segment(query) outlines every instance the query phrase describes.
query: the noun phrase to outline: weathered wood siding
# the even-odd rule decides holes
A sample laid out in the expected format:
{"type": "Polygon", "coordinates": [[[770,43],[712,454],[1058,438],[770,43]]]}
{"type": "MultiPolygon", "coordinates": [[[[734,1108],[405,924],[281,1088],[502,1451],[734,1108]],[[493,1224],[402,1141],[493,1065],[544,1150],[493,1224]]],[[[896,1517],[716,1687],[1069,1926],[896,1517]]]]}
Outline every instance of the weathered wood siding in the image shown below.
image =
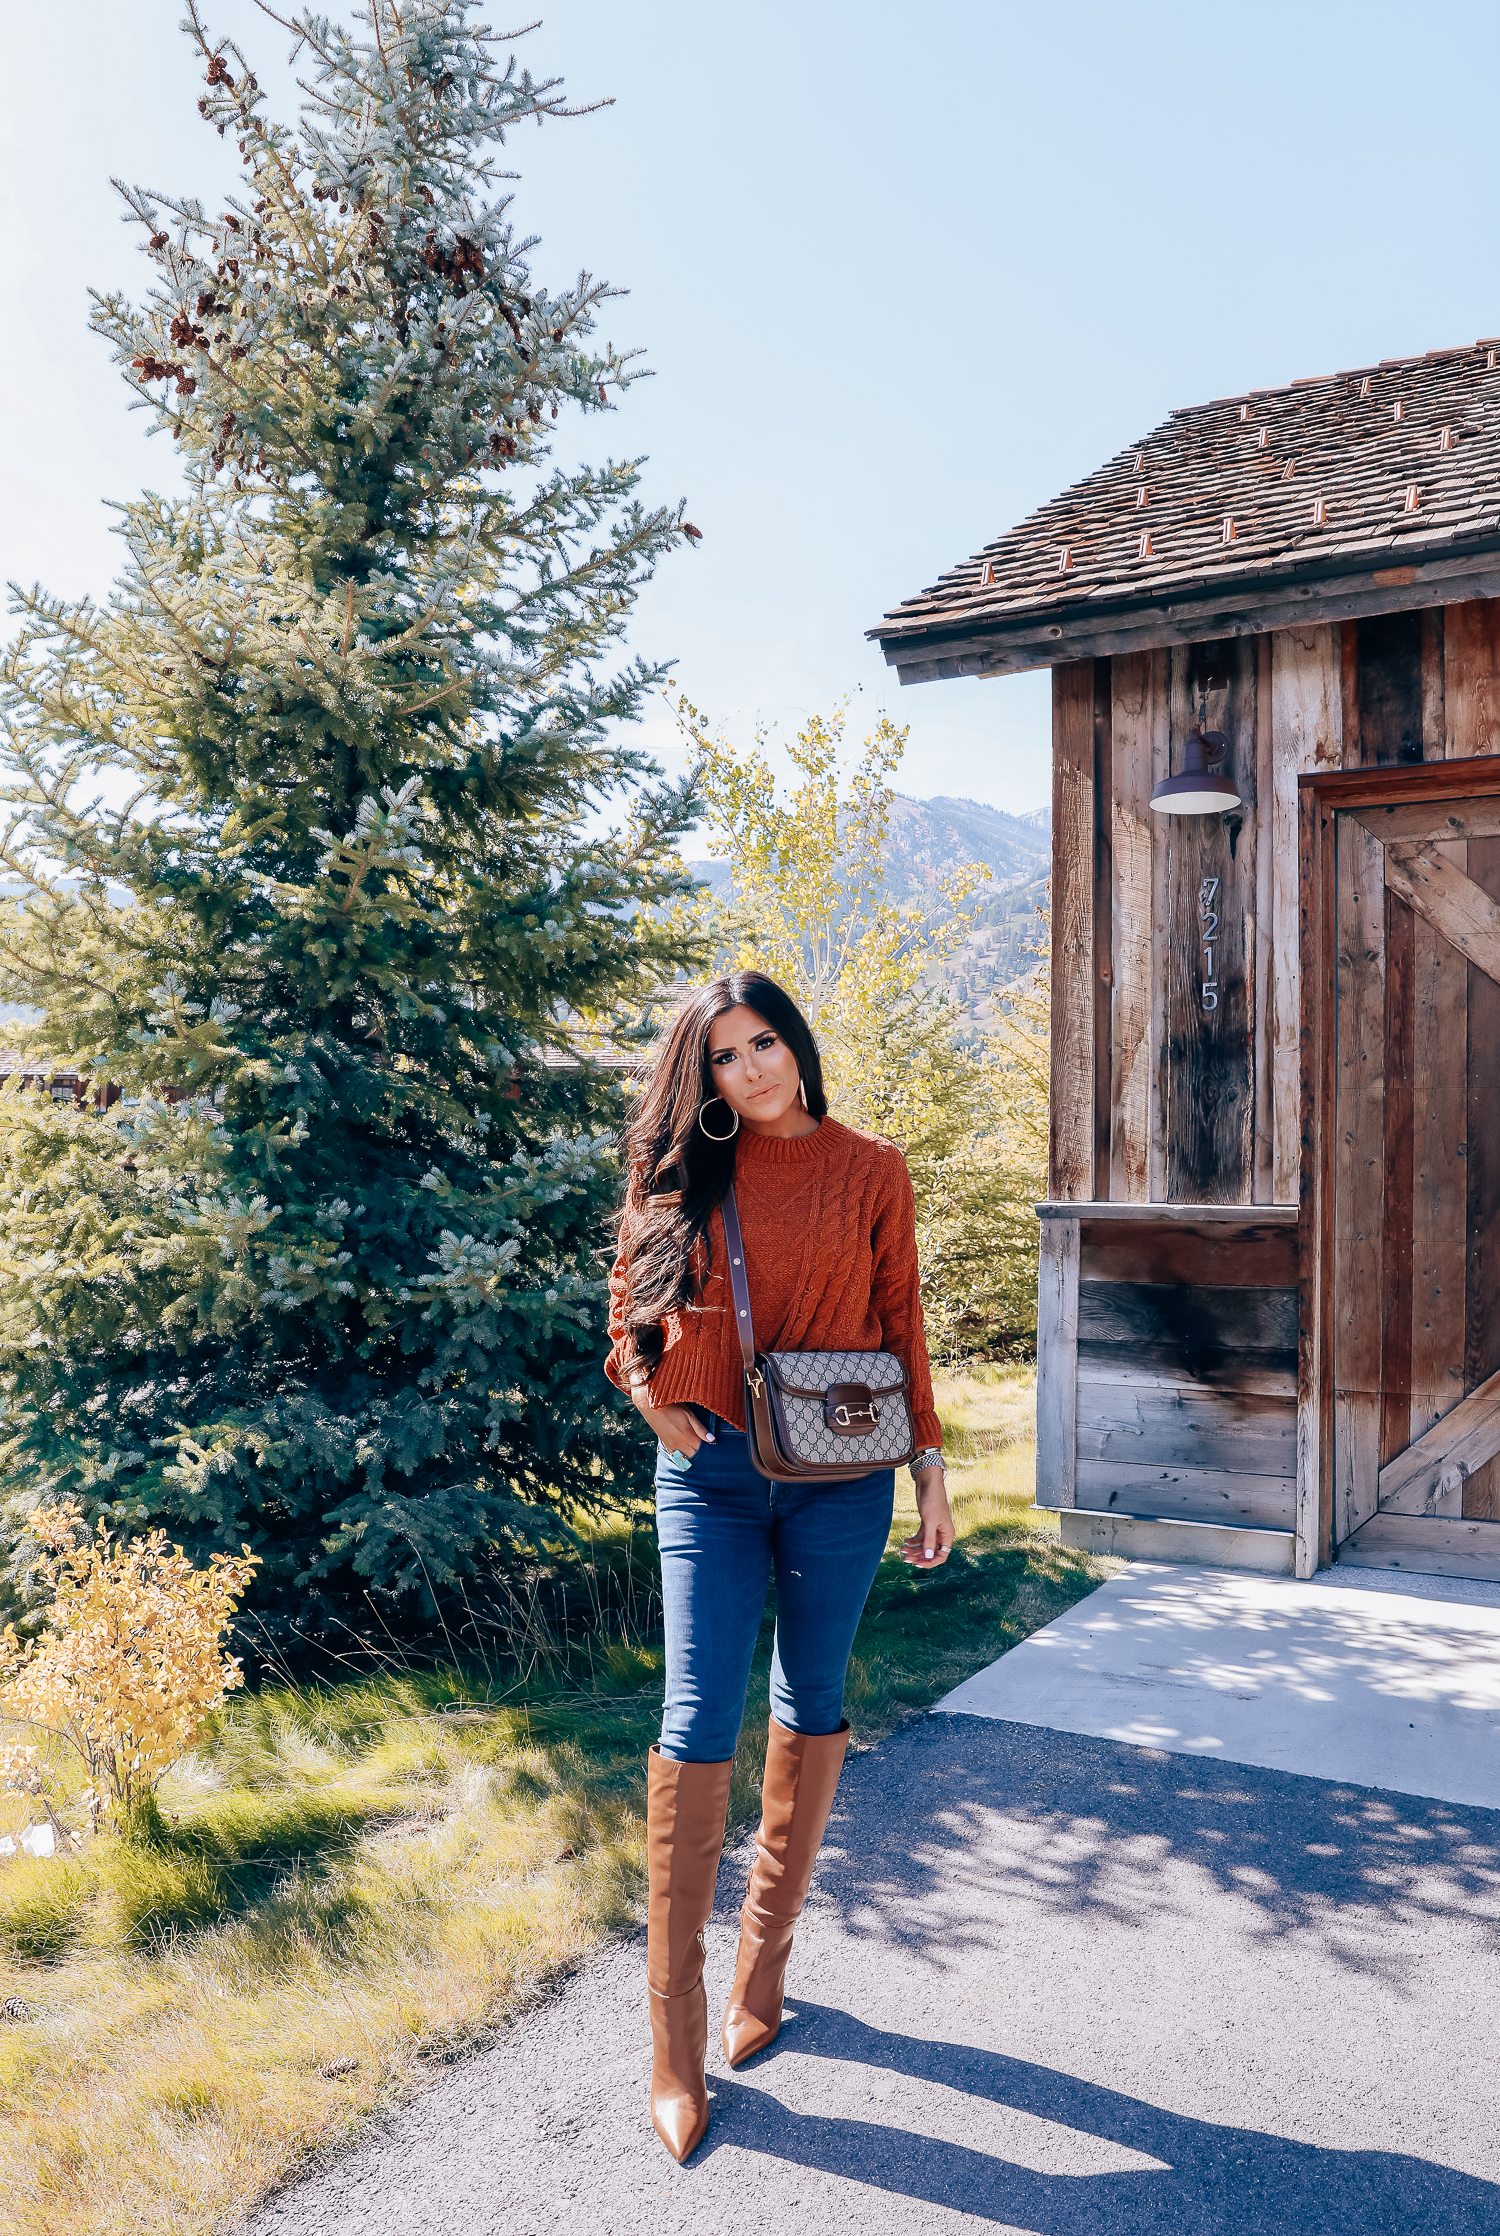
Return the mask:
{"type": "Polygon", "coordinates": [[[1094,728],[1094,661],[1067,664],[1054,671],[1053,724],[1053,818],[1051,1060],[1049,1195],[1058,1201],[1087,1200],[1095,1193],[1095,1009],[1094,872],[1096,794],[1094,728]]]}
{"type": "Polygon", "coordinates": [[[1167,755],[1167,654],[1145,653],[1111,662],[1112,878],[1110,925],[1110,1199],[1134,1202],[1151,1200],[1152,1066],[1161,1026],[1153,1000],[1153,816],[1149,802],[1159,767],[1164,774],[1167,755]]]}
{"type": "Polygon", "coordinates": [[[1038,1380],[1036,1500],[1042,1505],[1064,1508],[1074,1505],[1074,1474],[1076,1463],[1076,1366],[1079,1258],[1079,1229],[1077,1220],[1049,1219],[1043,1225],[1039,1255],[1038,1354],[1048,1362],[1048,1372],[1038,1380]]]}
{"type": "MultiPolygon", "coordinates": [[[[1040,1344],[1048,1503],[1296,1530],[1303,1569],[1375,1515],[1381,1470],[1500,1368],[1500,982],[1442,935],[1443,908],[1467,908],[1466,954],[1490,960],[1500,923],[1500,805],[1456,816],[1424,861],[1395,853],[1346,815],[1337,842],[1298,806],[1300,777],[1500,754],[1500,601],[1477,601],[1070,663],[1054,668],[1053,1074],[1050,1196],[1078,1208],[1075,1222],[1043,1247],[1048,1303],[1040,1344]],[[1154,784],[1179,769],[1203,707],[1208,728],[1224,731],[1241,807],[1226,817],[1164,818],[1149,807],[1154,784]],[[1311,1170],[1301,1080],[1308,1051],[1324,1044],[1334,1060],[1339,1113],[1323,1224],[1256,1221],[1256,1211],[1297,1204],[1311,1170]],[[1329,986],[1303,989],[1303,910],[1324,845],[1329,986]],[[1218,1226],[1182,1219],[1192,1205],[1217,1206],[1218,1226]]],[[[1462,1485],[1464,1516],[1500,1520],[1500,1455],[1462,1485]]]]}
{"type": "Polygon", "coordinates": [[[1070,1504],[1101,1511],[1285,1529],[1293,1527],[1296,1471],[1296,1230],[1291,1224],[1256,1222],[1252,1214],[1242,1225],[1079,1220],[1075,1409],[1077,1452],[1070,1504]]]}
{"type": "MultiPolygon", "coordinates": [[[[1065,1201],[1296,1203],[1300,1160],[1297,780],[1314,771],[1381,767],[1500,753],[1500,601],[1479,601],[1059,665],[1054,670],[1053,1037],[1050,1196],[1065,1201]],[[1208,728],[1224,731],[1242,807],[1227,817],[1161,817],[1148,804],[1156,782],[1177,770],[1205,700],[1208,728]],[[1205,879],[1216,880],[1215,1004],[1205,1008],[1201,902],[1205,879]]],[[[1421,1258],[1425,1214],[1417,1186],[1410,1248],[1421,1258]]],[[[1500,872],[1479,861],[1474,880],[1500,897],[1500,872]]],[[[1423,1029],[1446,1029],[1456,1017],[1457,996],[1423,1029]]],[[[1416,1068],[1412,1124],[1421,1134],[1423,1078],[1416,1068]]],[[[1413,961],[1412,987],[1426,981],[1413,961]]]]}
{"type": "Polygon", "coordinates": [[[1208,728],[1238,742],[1233,765],[1242,806],[1225,816],[1156,817],[1167,862],[1166,956],[1168,976],[1163,1064],[1168,1202],[1248,1203],[1252,1200],[1254,1117],[1254,1013],[1256,906],[1256,709],[1258,662],[1255,639],[1241,638],[1224,644],[1173,648],[1171,659],[1170,729],[1173,774],[1181,771],[1187,742],[1198,730],[1201,712],[1208,728]]]}

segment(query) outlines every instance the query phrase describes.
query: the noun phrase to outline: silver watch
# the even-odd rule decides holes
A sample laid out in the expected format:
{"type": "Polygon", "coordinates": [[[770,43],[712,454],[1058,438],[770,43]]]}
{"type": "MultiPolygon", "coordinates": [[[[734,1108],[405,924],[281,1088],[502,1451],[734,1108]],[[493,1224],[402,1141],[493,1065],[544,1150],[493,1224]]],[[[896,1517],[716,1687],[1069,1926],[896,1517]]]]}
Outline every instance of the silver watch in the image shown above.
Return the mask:
{"type": "Polygon", "coordinates": [[[945,1475],[946,1470],[942,1452],[934,1447],[917,1451],[908,1464],[914,1481],[919,1472],[934,1468],[945,1475]]]}

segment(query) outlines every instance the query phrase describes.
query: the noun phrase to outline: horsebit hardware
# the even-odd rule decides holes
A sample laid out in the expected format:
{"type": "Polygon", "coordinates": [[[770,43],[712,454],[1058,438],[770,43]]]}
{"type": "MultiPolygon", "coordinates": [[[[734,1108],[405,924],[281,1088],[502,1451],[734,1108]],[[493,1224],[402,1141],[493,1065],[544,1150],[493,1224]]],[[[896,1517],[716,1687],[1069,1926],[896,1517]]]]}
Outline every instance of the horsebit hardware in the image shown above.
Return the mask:
{"type": "Polygon", "coordinates": [[[841,1427],[850,1427],[857,1421],[867,1421],[873,1426],[878,1424],[879,1416],[878,1410],[873,1401],[865,1405],[850,1407],[841,1403],[834,1411],[833,1420],[841,1427]]]}

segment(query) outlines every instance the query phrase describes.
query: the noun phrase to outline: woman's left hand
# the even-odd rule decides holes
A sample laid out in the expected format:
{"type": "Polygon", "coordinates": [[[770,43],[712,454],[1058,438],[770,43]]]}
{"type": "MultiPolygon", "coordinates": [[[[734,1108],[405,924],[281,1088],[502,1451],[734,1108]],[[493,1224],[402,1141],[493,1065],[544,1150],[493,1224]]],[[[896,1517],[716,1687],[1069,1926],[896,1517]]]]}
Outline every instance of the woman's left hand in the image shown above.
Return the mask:
{"type": "Polygon", "coordinates": [[[947,1496],[944,1473],[941,1469],[928,1468],[914,1479],[920,1526],[901,1545],[902,1558],[915,1567],[925,1570],[935,1569],[945,1562],[955,1540],[956,1531],[947,1496]]]}

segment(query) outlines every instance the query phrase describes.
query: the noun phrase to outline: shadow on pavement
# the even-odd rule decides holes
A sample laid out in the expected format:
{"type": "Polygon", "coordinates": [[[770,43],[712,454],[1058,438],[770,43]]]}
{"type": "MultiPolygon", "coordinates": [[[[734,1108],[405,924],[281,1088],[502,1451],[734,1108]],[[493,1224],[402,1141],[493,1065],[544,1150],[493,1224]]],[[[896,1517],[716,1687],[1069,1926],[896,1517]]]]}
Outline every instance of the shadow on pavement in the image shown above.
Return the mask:
{"type": "Polygon", "coordinates": [[[1422,2159],[1391,2152],[1323,2148],[1186,2117],[1041,2066],[962,2044],[918,2039],[875,2029],[835,2009],[798,2001],[767,2064],[782,2050],[892,2072],[1088,2134],[1163,2163],[1158,2167],[1098,2174],[1044,2174],[970,2147],[867,2121],[792,2112],[764,2091],[734,2079],[715,2079],[713,2123],[688,2172],[726,2145],[1043,2236],[1333,2236],[1379,2231],[1442,2231],[1444,2236],[1491,2236],[1500,2229],[1500,2186],[1422,2159]]]}
{"type": "MultiPolygon", "coordinates": [[[[1500,1920],[1500,1813],[985,1719],[937,1714],[861,1761],[841,1789],[818,1879],[819,1894],[856,1938],[888,1938],[942,1970],[963,1963],[966,1943],[991,1948],[998,1914],[1021,1930],[1044,1914],[1085,1913],[1130,1929],[1176,1908],[1183,1888],[1170,1867],[1187,1865],[1214,1889],[1248,1906],[1259,1942],[1310,1933],[1338,1964],[1381,1968],[1368,1931],[1464,1916],[1489,1939],[1500,1920]],[[949,1890],[940,1943],[912,1927],[914,1907],[940,1885],[949,1890]]],[[[1410,1948],[1395,1971],[1412,1971],[1410,1948]]]]}

